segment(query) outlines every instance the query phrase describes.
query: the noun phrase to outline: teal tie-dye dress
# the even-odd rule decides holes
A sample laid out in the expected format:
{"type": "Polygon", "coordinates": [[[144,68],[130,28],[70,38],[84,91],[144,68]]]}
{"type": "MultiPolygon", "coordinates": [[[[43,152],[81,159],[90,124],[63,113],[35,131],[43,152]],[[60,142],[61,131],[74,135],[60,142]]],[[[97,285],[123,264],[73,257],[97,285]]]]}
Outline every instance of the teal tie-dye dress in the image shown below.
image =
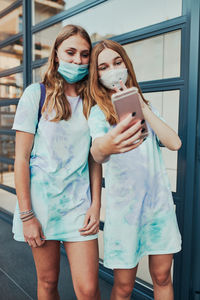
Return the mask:
{"type": "MultiPolygon", "coordinates": [[[[90,136],[88,124],[83,114],[82,100],[78,97],[68,97],[72,111],[72,116],[68,121],[50,122],[53,114],[47,120],[42,116],[38,124],[38,114],[40,95],[40,85],[36,83],[26,88],[19,102],[14,122],[13,129],[30,133],[35,134],[34,143],[30,158],[30,188],[32,208],[41,225],[47,240],[72,241],[84,241],[97,238],[96,234],[85,237],[81,236],[78,230],[83,226],[85,216],[91,202],[89,179],[88,158],[90,143],[90,136]],[[37,123],[38,127],[36,131],[37,123]]],[[[19,241],[24,241],[22,225],[19,215],[18,203],[14,215],[13,226],[14,238],[19,241]]]]}
{"type": "MultiPolygon", "coordinates": [[[[109,159],[105,164],[106,213],[104,231],[104,265],[109,268],[123,268],[127,269],[135,267],[142,256],[154,254],[167,254],[177,252],[181,250],[181,238],[178,227],[172,195],[170,189],[169,182],[156,135],[148,124],[149,135],[145,141],[137,148],[126,153],[111,155],[109,159]]],[[[93,140],[98,137],[102,136],[109,131],[111,127],[99,107],[96,104],[92,109],[90,114],[89,121],[90,132],[93,140]]]]}

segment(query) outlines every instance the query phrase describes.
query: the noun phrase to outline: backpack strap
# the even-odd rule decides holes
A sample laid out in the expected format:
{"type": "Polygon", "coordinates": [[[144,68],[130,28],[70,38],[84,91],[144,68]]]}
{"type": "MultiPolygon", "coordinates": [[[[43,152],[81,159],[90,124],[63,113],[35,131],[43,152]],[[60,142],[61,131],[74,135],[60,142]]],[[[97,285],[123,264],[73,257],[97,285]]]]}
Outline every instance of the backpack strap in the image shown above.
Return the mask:
{"type": "Polygon", "coordinates": [[[42,107],[43,107],[46,95],[46,89],[44,84],[42,83],[40,83],[41,94],[40,99],[38,113],[38,122],[36,128],[36,132],[37,130],[38,126],[42,113],[41,115],[42,107]]]}
{"type": "Polygon", "coordinates": [[[43,107],[46,95],[46,89],[44,84],[42,83],[40,83],[41,93],[40,101],[39,104],[38,119],[38,123],[39,123],[41,116],[42,107],[43,107]]]}

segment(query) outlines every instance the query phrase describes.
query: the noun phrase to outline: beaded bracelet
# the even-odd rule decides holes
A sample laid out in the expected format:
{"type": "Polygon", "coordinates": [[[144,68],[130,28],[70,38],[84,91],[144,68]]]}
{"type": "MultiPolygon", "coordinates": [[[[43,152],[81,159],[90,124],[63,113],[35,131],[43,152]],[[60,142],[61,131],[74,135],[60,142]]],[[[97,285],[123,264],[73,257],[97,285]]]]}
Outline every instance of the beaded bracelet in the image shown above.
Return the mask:
{"type": "Polygon", "coordinates": [[[25,219],[30,216],[34,214],[33,210],[32,212],[26,215],[20,216],[21,220],[25,219]]]}
{"type": "Polygon", "coordinates": [[[30,220],[35,217],[34,213],[30,215],[25,218],[21,219],[22,222],[26,222],[26,221],[30,220]]]}
{"type": "Polygon", "coordinates": [[[21,215],[25,215],[29,214],[33,212],[32,208],[31,210],[20,212],[18,213],[21,215]]]}

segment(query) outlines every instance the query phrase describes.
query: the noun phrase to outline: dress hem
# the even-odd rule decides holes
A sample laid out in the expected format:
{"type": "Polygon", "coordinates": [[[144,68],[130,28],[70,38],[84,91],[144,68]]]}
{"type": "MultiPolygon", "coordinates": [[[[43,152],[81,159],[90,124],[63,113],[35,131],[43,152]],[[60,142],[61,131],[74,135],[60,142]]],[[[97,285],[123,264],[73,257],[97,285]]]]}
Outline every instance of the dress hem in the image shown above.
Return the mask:
{"type": "Polygon", "coordinates": [[[103,263],[104,267],[111,269],[130,269],[135,268],[138,264],[142,257],[150,255],[156,255],[169,254],[173,254],[177,253],[181,251],[181,247],[175,250],[163,251],[156,251],[156,252],[154,251],[143,254],[142,254],[135,264],[126,266],[124,265],[110,265],[106,263],[103,263]]]}
{"type": "MultiPolygon", "coordinates": [[[[63,242],[78,242],[87,241],[95,239],[99,238],[98,237],[98,235],[93,235],[89,237],[90,236],[88,236],[84,238],[63,238],[49,237],[45,239],[45,241],[49,240],[53,240],[63,242]]],[[[23,238],[14,236],[15,237],[13,237],[15,241],[24,242],[26,241],[23,238]]]]}

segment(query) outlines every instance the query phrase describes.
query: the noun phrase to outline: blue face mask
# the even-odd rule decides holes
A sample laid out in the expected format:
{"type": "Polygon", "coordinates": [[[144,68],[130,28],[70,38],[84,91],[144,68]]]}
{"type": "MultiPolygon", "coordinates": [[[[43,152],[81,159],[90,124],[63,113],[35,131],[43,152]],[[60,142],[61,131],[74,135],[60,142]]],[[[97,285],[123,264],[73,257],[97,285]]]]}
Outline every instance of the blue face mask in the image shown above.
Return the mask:
{"type": "Polygon", "coordinates": [[[58,69],[58,73],[69,83],[75,83],[83,79],[88,73],[88,64],[81,65],[70,63],[65,62],[61,60],[60,60],[58,69]]]}

